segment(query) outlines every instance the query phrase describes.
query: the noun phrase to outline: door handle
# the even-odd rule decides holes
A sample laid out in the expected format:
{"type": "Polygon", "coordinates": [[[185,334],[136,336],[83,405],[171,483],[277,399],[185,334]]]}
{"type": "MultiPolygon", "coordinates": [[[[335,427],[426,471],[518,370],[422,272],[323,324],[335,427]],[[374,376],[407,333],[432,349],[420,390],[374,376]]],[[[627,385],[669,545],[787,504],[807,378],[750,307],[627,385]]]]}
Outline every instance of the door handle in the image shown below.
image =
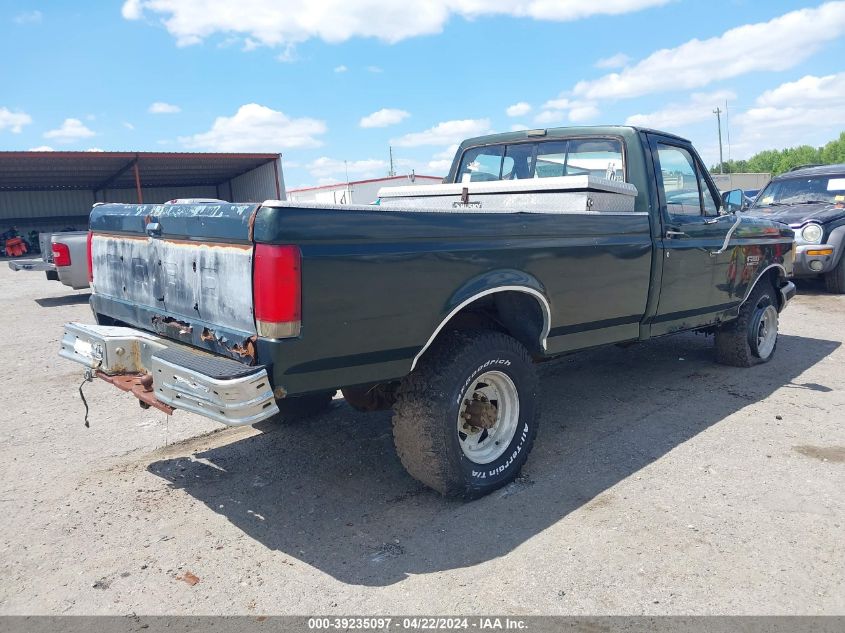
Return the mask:
{"type": "Polygon", "coordinates": [[[681,231],[671,230],[667,230],[666,233],[666,237],[669,238],[686,236],[686,233],[685,233],[681,231]]]}

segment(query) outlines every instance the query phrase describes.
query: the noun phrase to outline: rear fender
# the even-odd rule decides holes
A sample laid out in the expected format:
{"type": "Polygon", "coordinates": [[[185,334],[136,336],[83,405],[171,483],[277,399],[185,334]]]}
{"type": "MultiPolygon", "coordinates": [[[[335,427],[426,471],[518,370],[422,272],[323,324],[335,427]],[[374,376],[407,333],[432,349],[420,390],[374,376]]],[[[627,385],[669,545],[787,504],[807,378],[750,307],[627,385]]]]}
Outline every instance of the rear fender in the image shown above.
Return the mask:
{"type": "Polygon", "coordinates": [[[450,321],[463,310],[482,298],[498,293],[511,292],[522,293],[531,297],[536,301],[543,316],[543,323],[538,343],[542,349],[546,350],[546,341],[551,323],[551,308],[543,287],[537,279],[526,273],[516,270],[507,269],[489,272],[468,281],[453,294],[440,313],[440,321],[423,347],[413,359],[411,370],[415,368],[418,361],[450,321]]]}

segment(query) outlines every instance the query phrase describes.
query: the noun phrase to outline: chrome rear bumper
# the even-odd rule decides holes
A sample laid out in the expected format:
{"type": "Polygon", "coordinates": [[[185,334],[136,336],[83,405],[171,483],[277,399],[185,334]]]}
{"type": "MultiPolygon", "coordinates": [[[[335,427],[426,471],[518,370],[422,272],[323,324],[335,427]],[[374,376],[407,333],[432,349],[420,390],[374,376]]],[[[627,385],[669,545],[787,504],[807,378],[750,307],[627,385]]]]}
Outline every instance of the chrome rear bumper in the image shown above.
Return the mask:
{"type": "Polygon", "coordinates": [[[65,326],[59,355],[83,365],[93,372],[101,372],[108,376],[149,374],[152,378],[152,392],[157,400],[173,408],[187,410],[228,425],[244,425],[257,423],[275,415],[278,411],[266,369],[262,366],[248,366],[231,359],[202,352],[133,328],[70,323],[65,326]]]}
{"type": "Polygon", "coordinates": [[[14,271],[19,271],[23,270],[30,271],[38,271],[47,272],[55,270],[55,265],[40,258],[33,259],[19,259],[8,261],[8,267],[14,271]]]}

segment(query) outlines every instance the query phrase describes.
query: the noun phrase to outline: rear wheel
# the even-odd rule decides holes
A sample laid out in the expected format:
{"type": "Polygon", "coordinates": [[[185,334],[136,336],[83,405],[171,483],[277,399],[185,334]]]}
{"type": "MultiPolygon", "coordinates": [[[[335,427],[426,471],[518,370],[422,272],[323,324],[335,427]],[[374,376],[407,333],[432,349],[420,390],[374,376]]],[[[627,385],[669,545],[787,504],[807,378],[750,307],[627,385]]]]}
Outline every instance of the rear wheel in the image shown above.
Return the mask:
{"type": "Polygon", "coordinates": [[[279,409],[279,413],[270,420],[273,422],[287,424],[313,417],[327,410],[334,396],[335,392],[323,392],[315,394],[310,394],[302,396],[291,397],[275,401],[279,409]]]}
{"type": "Polygon", "coordinates": [[[827,290],[832,293],[841,294],[845,293],[845,254],[842,254],[838,263],[832,270],[824,275],[825,282],[827,290]]]}
{"type": "Polygon", "coordinates": [[[473,498],[482,496],[512,481],[526,461],[536,435],[539,385],[535,368],[526,349],[514,339],[504,334],[486,331],[447,332],[421,360],[417,368],[402,381],[397,394],[393,423],[395,445],[402,463],[412,476],[445,495],[473,498]]]}
{"type": "Polygon", "coordinates": [[[775,290],[768,281],[761,280],[755,287],[746,302],[741,306],[738,318],[723,326],[716,332],[715,341],[716,359],[718,363],[740,367],[750,367],[756,364],[767,362],[773,357],[777,346],[779,319],[775,290]]]}

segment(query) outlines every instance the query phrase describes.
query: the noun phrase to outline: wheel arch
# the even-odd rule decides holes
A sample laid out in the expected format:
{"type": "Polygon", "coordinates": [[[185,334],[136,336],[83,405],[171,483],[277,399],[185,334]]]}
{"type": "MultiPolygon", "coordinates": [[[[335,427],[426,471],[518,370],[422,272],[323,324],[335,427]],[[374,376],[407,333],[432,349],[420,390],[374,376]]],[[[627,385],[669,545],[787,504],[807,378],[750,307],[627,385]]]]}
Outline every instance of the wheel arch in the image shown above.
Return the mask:
{"type": "Polygon", "coordinates": [[[496,321],[504,330],[522,343],[534,354],[542,354],[546,348],[546,342],[551,325],[551,306],[541,284],[533,277],[519,271],[503,271],[499,270],[468,282],[453,294],[441,315],[441,319],[426,342],[412,360],[411,371],[415,368],[420,359],[437,339],[450,323],[457,324],[464,315],[477,314],[480,308],[491,309],[490,302],[497,317],[496,321]],[[534,320],[523,320],[515,319],[521,308],[533,306],[539,319],[534,320]]]}
{"type": "Polygon", "coordinates": [[[744,305],[753,292],[759,282],[763,279],[768,279],[775,291],[776,297],[778,304],[778,312],[782,311],[785,306],[785,301],[779,292],[780,286],[779,282],[788,280],[787,272],[784,266],[778,263],[773,263],[761,270],[754,282],[748,288],[744,296],[737,309],[744,305]]]}

